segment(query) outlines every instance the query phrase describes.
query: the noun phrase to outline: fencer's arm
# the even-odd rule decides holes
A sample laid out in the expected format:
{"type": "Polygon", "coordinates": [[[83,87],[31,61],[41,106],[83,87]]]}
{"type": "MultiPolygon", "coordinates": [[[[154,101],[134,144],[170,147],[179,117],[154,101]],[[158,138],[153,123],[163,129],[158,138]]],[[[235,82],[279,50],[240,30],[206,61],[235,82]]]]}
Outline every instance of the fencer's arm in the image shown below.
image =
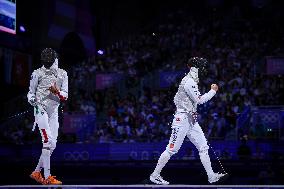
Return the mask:
{"type": "Polygon", "coordinates": [[[38,76],[35,71],[32,74],[30,81],[29,90],[28,94],[27,95],[28,101],[32,106],[36,106],[36,91],[38,84],[38,76]]]}
{"type": "Polygon", "coordinates": [[[63,82],[61,88],[58,92],[58,94],[57,94],[60,100],[62,101],[66,101],[68,97],[68,77],[67,72],[64,72],[63,82]]]}
{"type": "Polygon", "coordinates": [[[197,83],[192,79],[188,79],[188,80],[185,84],[185,90],[192,100],[198,104],[202,104],[210,100],[216,93],[216,91],[212,89],[208,92],[204,94],[203,93],[202,97],[199,91],[197,83]]]}

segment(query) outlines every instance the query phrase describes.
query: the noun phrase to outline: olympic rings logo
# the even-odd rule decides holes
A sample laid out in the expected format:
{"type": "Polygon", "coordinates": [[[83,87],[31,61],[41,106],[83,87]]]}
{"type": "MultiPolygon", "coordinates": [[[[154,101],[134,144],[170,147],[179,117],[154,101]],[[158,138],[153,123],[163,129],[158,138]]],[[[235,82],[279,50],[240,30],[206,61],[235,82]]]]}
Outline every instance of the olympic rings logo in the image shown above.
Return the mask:
{"type": "Polygon", "coordinates": [[[87,151],[66,151],[68,152],[64,152],[64,160],[71,161],[85,161],[90,159],[89,156],[89,152],[87,151]]]}
{"type": "Polygon", "coordinates": [[[271,112],[266,113],[268,112],[259,114],[260,117],[263,122],[268,123],[274,123],[279,121],[279,114],[277,113],[272,112],[270,113],[271,112]]]}

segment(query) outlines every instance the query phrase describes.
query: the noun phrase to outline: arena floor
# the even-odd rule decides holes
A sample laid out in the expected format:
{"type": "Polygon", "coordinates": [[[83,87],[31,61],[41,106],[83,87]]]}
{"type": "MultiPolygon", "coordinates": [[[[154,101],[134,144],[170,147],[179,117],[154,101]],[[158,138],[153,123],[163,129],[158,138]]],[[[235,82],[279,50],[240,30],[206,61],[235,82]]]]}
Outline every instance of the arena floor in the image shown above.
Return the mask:
{"type": "Polygon", "coordinates": [[[234,188],[234,189],[241,188],[252,188],[256,189],[261,188],[259,189],[266,188],[284,188],[284,185],[61,185],[55,186],[57,185],[52,186],[34,185],[7,185],[5,186],[0,186],[0,188],[6,188],[4,189],[13,188],[19,188],[23,189],[30,188],[36,189],[37,188],[50,188],[71,189],[94,189],[94,188],[98,189],[102,188],[105,189],[110,188],[108,189],[117,188],[126,188],[130,189],[143,188],[161,188],[166,189],[175,188],[186,189],[191,188],[189,189],[206,188],[210,189],[215,188],[221,189],[234,188]]]}
{"type": "MultiPolygon", "coordinates": [[[[275,161],[263,161],[259,162],[253,161],[223,162],[228,171],[229,177],[225,180],[215,185],[210,185],[208,182],[206,173],[202,168],[200,162],[196,161],[192,161],[186,164],[179,162],[172,161],[165,169],[162,176],[172,184],[167,186],[153,185],[149,180],[149,176],[156,163],[151,161],[139,162],[112,162],[109,161],[105,162],[56,162],[53,165],[53,174],[65,184],[57,187],[53,186],[50,188],[72,188],[76,189],[85,188],[284,188],[284,183],[282,170],[284,170],[283,165],[275,161]],[[271,166],[275,170],[273,178],[266,178],[264,179],[259,176],[262,170],[268,166],[271,166]]],[[[39,185],[33,180],[29,176],[34,167],[34,163],[29,161],[25,162],[21,161],[13,161],[1,166],[0,178],[0,188],[41,188],[46,186],[39,185]]],[[[218,170],[217,166],[214,170],[218,170]]],[[[217,165],[215,162],[213,165],[217,165]]]]}

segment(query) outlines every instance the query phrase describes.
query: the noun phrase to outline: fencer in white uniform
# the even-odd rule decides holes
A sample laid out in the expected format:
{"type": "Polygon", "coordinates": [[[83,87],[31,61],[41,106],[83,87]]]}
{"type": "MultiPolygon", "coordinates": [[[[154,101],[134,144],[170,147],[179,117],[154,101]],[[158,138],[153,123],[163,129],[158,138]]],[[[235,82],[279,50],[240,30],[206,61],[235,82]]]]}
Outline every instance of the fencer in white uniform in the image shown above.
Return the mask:
{"type": "Polygon", "coordinates": [[[37,125],[40,131],[42,139],[43,146],[42,153],[40,157],[39,161],[35,170],[30,176],[38,182],[42,184],[61,184],[61,181],[56,180],[54,176],[51,176],[50,171],[50,157],[56,146],[57,141],[59,124],[58,119],[58,109],[61,101],[65,101],[68,97],[68,76],[66,71],[62,69],[58,68],[58,58],[57,54],[52,48],[47,48],[42,51],[41,56],[42,67],[34,71],[32,74],[30,82],[29,91],[27,95],[28,101],[34,108],[34,112],[35,120],[34,127],[37,125]],[[44,177],[41,176],[41,171],[42,167],[44,170],[44,177]]]}
{"type": "Polygon", "coordinates": [[[218,181],[222,177],[226,174],[214,173],[214,172],[211,166],[211,162],[208,153],[209,145],[208,147],[207,141],[201,128],[197,121],[197,105],[202,104],[208,101],[217,93],[218,87],[215,83],[211,85],[211,90],[203,95],[200,94],[198,87],[199,78],[198,77],[198,72],[205,72],[207,62],[206,59],[196,57],[189,59],[187,65],[190,70],[188,74],[183,78],[178,88],[178,90],[174,98],[174,102],[176,106],[176,112],[172,124],[172,133],[168,144],[165,151],[161,155],[154,171],[150,176],[151,181],[156,184],[165,184],[163,185],[170,184],[159,175],[165,165],[169,161],[170,157],[178,152],[185,138],[188,137],[191,142],[195,145],[199,152],[200,159],[205,170],[207,174],[209,183],[213,183],[218,181]]]}

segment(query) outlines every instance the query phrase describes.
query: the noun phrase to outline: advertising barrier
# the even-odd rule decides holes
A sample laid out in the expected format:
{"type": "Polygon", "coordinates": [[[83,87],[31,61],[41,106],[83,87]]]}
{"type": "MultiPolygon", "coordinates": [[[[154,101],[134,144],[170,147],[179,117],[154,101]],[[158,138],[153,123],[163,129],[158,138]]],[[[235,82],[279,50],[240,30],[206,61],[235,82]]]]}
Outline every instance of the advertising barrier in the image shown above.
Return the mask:
{"type": "MultiPolygon", "coordinates": [[[[156,143],[123,143],[101,144],[58,144],[53,156],[53,161],[57,161],[61,162],[66,161],[74,161],[78,162],[85,161],[98,161],[96,160],[105,161],[112,160],[125,161],[134,160],[138,161],[145,160],[157,160],[162,152],[165,150],[167,143],[161,142],[156,143]]],[[[23,160],[30,160],[35,157],[39,157],[41,152],[41,144],[36,145],[14,146],[1,145],[0,158],[17,158],[23,160]]],[[[239,141],[215,141],[210,143],[217,155],[222,159],[238,159],[238,150],[241,145],[244,145],[239,141]]],[[[259,150],[269,158],[269,154],[275,149],[274,146],[283,153],[284,146],[283,143],[272,143],[249,141],[247,145],[251,152],[251,157],[256,157],[259,150]]],[[[173,160],[190,160],[199,159],[198,151],[195,148],[190,142],[185,142],[180,151],[171,158],[173,160]]],[[[212,153],[212,149],[208,149],[212,159],[216,159],[215,155],[212,153]]]]}
{"type": "Polygon", "coordinates": [[[64,114],[63,123],[63,132],[66,134],[76,134],[76,137],[77,135],[79,141],[83,141],[91,134],[94,129],[96,122],[96,115],[92,114],[87,115],[85,114],[64,114]]]}

